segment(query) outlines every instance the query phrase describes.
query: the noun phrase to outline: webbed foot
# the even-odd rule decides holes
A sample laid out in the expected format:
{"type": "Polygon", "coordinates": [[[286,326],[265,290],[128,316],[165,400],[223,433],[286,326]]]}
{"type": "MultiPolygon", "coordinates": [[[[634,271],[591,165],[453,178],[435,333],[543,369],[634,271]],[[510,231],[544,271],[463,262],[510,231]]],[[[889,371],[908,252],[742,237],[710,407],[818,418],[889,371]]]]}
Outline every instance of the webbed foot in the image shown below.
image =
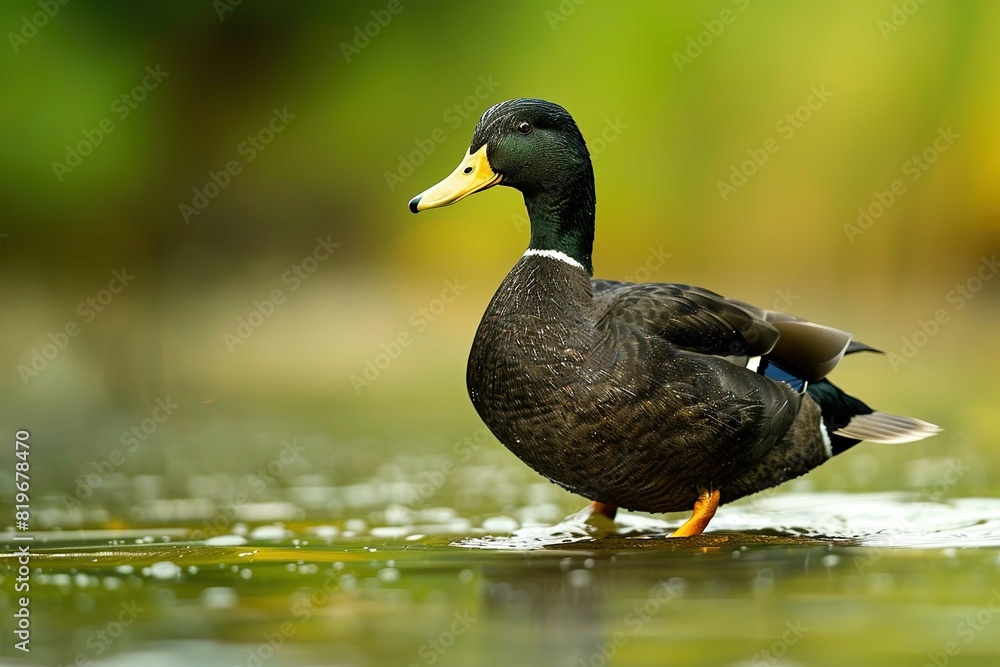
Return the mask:
{"type": "Polygon", "coordinates": [[[692,516],[671,535],[671,537],[687,537],[701,535],[715,514],[719,504],[720,496],[720,490],[701,491],[698,499],[695,503],[692,516]]]}

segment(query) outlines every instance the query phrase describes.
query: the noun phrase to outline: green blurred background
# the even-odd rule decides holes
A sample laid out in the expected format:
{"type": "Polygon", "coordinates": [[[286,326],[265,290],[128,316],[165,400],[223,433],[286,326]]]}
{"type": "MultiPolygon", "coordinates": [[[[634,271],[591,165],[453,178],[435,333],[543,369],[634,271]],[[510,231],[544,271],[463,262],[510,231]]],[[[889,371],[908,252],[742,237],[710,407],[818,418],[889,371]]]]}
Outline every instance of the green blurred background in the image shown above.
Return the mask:
{"type": "MultiPolygon", "coordinates": [[[[293,634],[273,664],[432,664],[427,648],[463,612],[485,618],[439,664],[601,664],[600,646],[627,631],[614,664],[776,664],[779,648],[800,664],[839,665],[864,650],[880,665],[939,664],[965,617],[986,612],[1000,581],[995,550],[953,547],[997,544],[1000,493],[999,282],[994,258],[1000,247],[1000,3],[900,0],[812,3],[786,1],[630,2],[577,1],[292,3],[209,0],[150,3],[16,2],[0,4],[0,194],[0,418],[8,444],[18,428],[31,432],[34,663],[48,664],[250,664],[264,637],[291,622],[293,634]],[[519,95],[560,102],[574,115],[594,155],[598,198],[596,270],[599,277],[689,283],[846,329],[891,355],[850,358],[833,379],[881,410],[922,417],[946,428],[942,436],[902,447],[863,445],[771,495],[721,510],[706,541],[685,545],[652,534],[511,554],[499,550],[545,543],[484,537],[557,522],[584,502],[539,478],[484,431],[465,394],[465,360],[480,314],[529,238],[521,196],[503,187],[414,218],[405,203],[456,167],[483,109],[519,95]],[[112,647],[94,639],[135,600],[148,611],[112,647]],[[637,630],[627,620],[668,581],[680,596],[637,630]],[[801,645],[779,642],[799,620],[811,629],[801,645]],[[318,592],[330,592],[305,621],[295,611],[318,592]],[[812,542],[801,535],[858,536],[858,542],[812,542]],[[761,541],[771,528],[787,536],[761,541]]],[[[953,664],[995,665],[999,647],[991,625],[953,664]]],[[[12,559],[0,573],[3,635],[13,637],[12,559]]],[[[1,527],[13,517],[13,475],[0,475],[1,527]]],[[[24,657],[5,641],[0,656],[24,657]]]]}
{"type": "MultiPolygon", "coordinates": [[[[988,261],[1000,247],[1000,54],[997,3],[790,2],[585,3],[214,3],[204,2],[67,4],[33,33],[25,23],[41,6],[27,1],[0,6],[6,53],[0,60],[6,103],[0,106],[2,329],[0,408],[8,431],[31,430],[35,485],[53,505],[118,450],[116,494],[107,483],[88,501],[126,522],[139,496],[126,480],[154,477],[158,499],[192,495],[191,476],[242,475],[274,458],[285,438],[312,443],[290,470],[336,486],[377,475],[383,462],[400,457],[449,455],[454,443],[481,427],[464,392],[464,364],[478,319],[494,289],[525,247],[528,233],[520,195],[504,187],[414,218],[405,202],[455,168],[483,109],[499,100],[531,95],[559,102],[573,114],[594,151],[598,198],[596,275],[690,284],[841,327],[898,357],[851,358],[836,372],[835,381],[883,410],[918,416],[945,426],[945,435],[906,448],[864,446],[810,476],[815,488],[835,490],[916,489],[956,458],[969,468],[949,495],[1000,492],[1000,420],[996,419],[1000,286],[988,261]],[[157,399],[180,406],[149,434],[157,399]],[[101,291],[122,270],[134,277],[119,295],[101,291]],[[337,246],[326,260],[310,263],[319,238],[337,246]],[[740,168],[751,174],[735,192],[719,192],[740,168]],[[283,296],[267,318],[250,313],[272,295],[283,296]],[[760,167],[746,163],[769,142],[777,148],[760,167]],[[135,451],[123,449],[132,428],[147,429],[135,451]],[[262,324],[236,343],[241,317],[262,324]],[[54,349],[70,322],[80,333],[54,349]],[[859,226],[859,206],[874,213],[866,229],[859,226]],[[197,191],[214,196],[194,215],[197,191]],[[980,288],[956,299],[956,285],[980,288]]],[[[526,482],[539,481],[491,439],[475,459],[510,467],[526,482]]],[[[580,502],[552,490],[568,507],[580,502]]]]}

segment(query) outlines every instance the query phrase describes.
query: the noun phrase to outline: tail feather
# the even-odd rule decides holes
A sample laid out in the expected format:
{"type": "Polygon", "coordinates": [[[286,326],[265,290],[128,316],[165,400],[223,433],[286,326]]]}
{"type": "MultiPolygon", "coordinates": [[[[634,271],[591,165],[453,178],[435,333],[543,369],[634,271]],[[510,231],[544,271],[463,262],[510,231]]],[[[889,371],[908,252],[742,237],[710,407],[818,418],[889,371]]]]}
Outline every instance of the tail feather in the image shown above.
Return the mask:
{"type": "Polygon", "coordinates": [[[939,427],[923,420],[874,411],[868,414],[854,415],[846,425],[834,431],[836,435],[858,440],[887,444],[898,444],[918,441],[937,434],[943,430],[939,427]]]}
{"type": "Polygon", "coordinates": [[[891,444],[911,442],[923,439],[941,432],[940,428],[933,424],[917,419],[875,411],[858,399],[847,394],[826,379],[809,385],[806,392],[820,407],[824,426],[831,439],[831,453],[835,456],[863,440],[878,443],[891,444]]]}
{"type": "Polygon", "coordinates": [[[845,356],[859,352],[872,352],[878,354],[885,354],[883,351],[861,342],[860,341],[852,340],[848,345],[845,351],[845,356]]]}

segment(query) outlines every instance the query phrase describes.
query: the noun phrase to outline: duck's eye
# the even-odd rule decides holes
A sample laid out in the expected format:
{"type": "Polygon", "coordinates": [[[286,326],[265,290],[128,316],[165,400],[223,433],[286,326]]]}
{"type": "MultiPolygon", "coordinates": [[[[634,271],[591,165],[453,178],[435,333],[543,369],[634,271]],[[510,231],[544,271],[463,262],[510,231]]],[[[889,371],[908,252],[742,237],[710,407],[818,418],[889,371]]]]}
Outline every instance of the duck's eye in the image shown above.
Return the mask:
{"type": "Polygon", "coordinates": [[[472,166],[468,166],[463,170],[463,174],[467,174],[465,175],[472,173],[473,169],[473,167],[472,166]]]}
{"type": "Polygon", "coordinates": [[[521,121],[516,128],[519,133],[527,135],[532,131],[532,127],[530,123],[526,121],[521,121]]]}

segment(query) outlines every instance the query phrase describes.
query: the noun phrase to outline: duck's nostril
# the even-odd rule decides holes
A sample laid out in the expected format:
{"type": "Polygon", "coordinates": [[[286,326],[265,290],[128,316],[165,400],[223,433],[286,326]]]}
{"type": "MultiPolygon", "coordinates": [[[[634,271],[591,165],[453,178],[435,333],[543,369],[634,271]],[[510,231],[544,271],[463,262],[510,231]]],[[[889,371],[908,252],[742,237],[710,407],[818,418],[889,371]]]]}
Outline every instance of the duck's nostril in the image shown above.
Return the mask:
{"type": "Polygon", "coordinates": [[[463,171],[463,173],[467,175],[468,174],[472,173],[473,169],[473,167],[471,166],[467,166],[463,171]]]}

